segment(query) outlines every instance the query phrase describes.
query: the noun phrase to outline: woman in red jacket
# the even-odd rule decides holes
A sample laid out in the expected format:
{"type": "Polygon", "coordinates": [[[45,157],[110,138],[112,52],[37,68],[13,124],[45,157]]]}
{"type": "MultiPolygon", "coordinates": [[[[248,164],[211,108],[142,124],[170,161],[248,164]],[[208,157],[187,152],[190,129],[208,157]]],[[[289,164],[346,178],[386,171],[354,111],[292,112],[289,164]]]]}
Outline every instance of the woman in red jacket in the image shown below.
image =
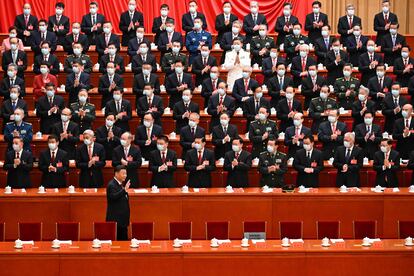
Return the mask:
{"type": "Polygon", "coordinates": [[[33,83],[33,92],[35,99],[36,103],[38,99],[39,98],[45,94],[46,90],[45,88],[45,84],[50,83],[50,82],[54,84],[56,88],[58,86],[57,79],[54,75],[50,74],[49,73],[49,63],[45,62],[42,62],[40,66],[40,70],[41,74],[35,76],[33,83]]]}

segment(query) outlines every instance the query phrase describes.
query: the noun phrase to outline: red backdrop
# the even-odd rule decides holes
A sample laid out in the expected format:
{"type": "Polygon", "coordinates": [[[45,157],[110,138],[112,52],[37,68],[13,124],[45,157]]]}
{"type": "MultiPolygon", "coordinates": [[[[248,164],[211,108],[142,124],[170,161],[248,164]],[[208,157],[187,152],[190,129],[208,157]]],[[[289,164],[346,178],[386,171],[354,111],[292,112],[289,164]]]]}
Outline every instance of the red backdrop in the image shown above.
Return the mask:
{"type": "MultiPolygon", "coordinates": [[[[50,15],[54,13],[54,5],[58,0],[0,0],[1,21],[0,28],[1,33],[7,32],[8,27],[12,25],[16,15],[22,13],[22,8],[24,3],[30,3],[32,6],[32,13],[38,17],[47,19],[50,15]]],[[[159,15],[159,8],[161,4],[166,3],[170,6],[170,16],[176,19],[177,26],[181,31],[181,17],[187,10],[187,1],[183,0],[179,1],[153,0],[137,0],[137,8],[144,13],[145,26],[150,32],[152,25],[152,19],[159,15]]],[[[118,26],[120,14],[127,9],[128,0],[99,0],[99,12],[105,15],[107,19],[114,23],[116,32],[118,32],[118,26]]],[[[216,15],[222,12],[222,4],[225,0],[200,0],[198,10],[206,15],[210,32],[215,33],[214,27],[216,15]]],[[[287,0],[261,0],[259,6],[260,12],[265,14],[271,30],[273,31],[276,19],[282,12],[283,3],[287,0]]],[[[91,0],[59,0],[66,4],[65,14],[71,18],[71,22],[81,20],[82,16],[88,12],[88,4],[91,0]]],[[[298,16],[300,21],[304,24],[305,15],[311,11],[311,4],[312,0],[290,0],[294,7],[294,15],[298,16]]],[[[229,0],[233,5],[233,11],[241,20],[249,11],[249,5],[250,1],[244,0],[229,0]]]]}

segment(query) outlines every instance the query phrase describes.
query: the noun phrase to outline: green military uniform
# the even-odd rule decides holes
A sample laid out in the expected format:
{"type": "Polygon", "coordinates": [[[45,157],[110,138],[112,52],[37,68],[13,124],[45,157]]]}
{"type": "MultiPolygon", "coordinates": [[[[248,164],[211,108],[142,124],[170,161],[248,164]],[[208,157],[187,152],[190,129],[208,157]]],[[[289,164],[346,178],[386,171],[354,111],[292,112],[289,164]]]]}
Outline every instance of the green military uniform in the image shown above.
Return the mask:
{"type": "Polygon", "coordinates": [[[269,119],[263,122],[259,120],[254,120],[256,121],[251,122],[249,129],[249,138],[252,143],[253,148],[252,149],[252,158],[256,158],[259,157],[260,153],[266,151],[267,143],[269,138],[278,139],[278,133],[277,126],[276,122],[269,119]],[[269,132],[268,138],[262,141],[262,137],[265,132],[269,132]]]}
{"type": "Polygon", "coordinates": [[[75,59],[76,60],[80,60],[82,63],[84,68],[83,72],[90,74],[92,71],[93,65],[89,55],[83,54],[80,55],[80,57],[76,57],[73,53],[72,55],[69,55],[65,60],[64,65],[64,69],[65,73],[72,73],[72,65],[75,59]]]}
{"type": "Polygon", "coordinates": [[[171,53],[166,53],[162,58],[161,63],[161,67],[163,72],[168,73],[166,74],[167,76],[175,71],[171,70],[171,65],[172,65],[177,61],[181,61],[183,64],[184,68],[184,72],[186,72],[188,69],[188,58],[185,54],[181,53],[178,54],[178,55],[171,53]]]}
{"type": "Polygon", "coordinates": [[[77,123],[78,124],[80,133],[84,133],[82,132],[87,129],[91,129],[91,125],[93,121],[94,121],[96,117],[95,110],[95,106],[92,104],[87,102],[82,106],[79,102],[75,102],[70,105],[71,112],[72,110],[72,115],[71,120],[77,123]],[[86,114],[82,119],[79,115],[79,110],[86,110],[86,114]]]}
{"type": "Polygon", "coordinates": [[[293,57],[297,56],[299,52],[295,51],[296,46],[302,44],[308,44],[310,43],[309,38],[303,35],[296,36],[292,34],[287,36],[286,37],[284,43],[284,51],[286,52],[287,56],[287,64],[288,64],[292,61],[293,57]]]}
{"type": "Polygon", "coordinates": [[[251,50],[253,57],[252,64],[256,63],[260,66],[262,66],[262,59],[269,56],[269,53],[270,49],[275,47],[274,39],[268,36],[262,38],[259,36],[254,36],[251,41],[250,46],[251,44],[251,50]],[[259,52],[265,47],[268,51],[265,55],[261,56],[260,57],[259,52]]]}
{"type": "Polygon", "coordinates": [[[267,185],[269,187],[282,188],[284,185],[284,175],[287,171],[287,164],[288,156],[284,153],[277,151],[273,154],[272,154],[267,151],[261,153],[259,159],[259,165],[258,169],[261,175],[260,185],[263,186],[267,185]],[[269,173],[268,168],[273,165],[278,165],[279,169],[269,173]]]}
{"type": "Polygon", "coordinates": [[[351,76],[349,80],[347,80],[343,77],[337,79],[334,84],[334,91],[338,99],[339,105],[339,107],[342,107],[347,110],[351,110],[352,104],[355,100],[358,94],[359,87],[360,85],[360,81],[356,78],[352,77],[351,76]],[[347,90],[351,90],[350,96],[346,96],[346,94],[347,90]]]}
{"type": "Polygon", "coordinates": [[[313,120],[312,127],[312,132],[315,133],[318,131],[319,124],[322,122],[327,120],[327,116],[321,116],[321,113],[325,112],[325,111],[338,108],[338,106],[337,102],[333,99],[328,97],[325,102],[324,100],[323,100],[319,97],[312,99],[309,106],[309,115],[312,119],[313,120]]]}

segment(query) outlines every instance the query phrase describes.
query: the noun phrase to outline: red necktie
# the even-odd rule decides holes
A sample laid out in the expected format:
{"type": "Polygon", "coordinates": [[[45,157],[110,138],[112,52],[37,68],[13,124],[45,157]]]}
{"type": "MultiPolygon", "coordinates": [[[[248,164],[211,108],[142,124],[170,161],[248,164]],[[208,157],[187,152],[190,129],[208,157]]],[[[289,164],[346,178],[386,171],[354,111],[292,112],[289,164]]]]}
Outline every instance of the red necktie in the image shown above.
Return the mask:
{"type": "Polygon", "coordinates": [[[16,152],[16,159],[19,159],[20,156],[19,152],[16,152]]]}
{"type": "Polygon", "coordinates": [[[166,157],[165,152],[162,152],[162,163],[165,163],[166,159],[166,157]]]}
{"type": "Polygon", "coordinates": [[[25,24],[27,27],[29,20],[29,16],[25,16],[25,24]]]}
{"type": "Polygon", "coordinates": [[[249,91],[248,90],[248,81],[249,80],[245,79],[245,92],[249,91]]]}
{"type": "Polygon", "coordinates": [[[237,151],[235,154],[235,158],[237,161],[239,157],[239,153],[237,151]]]}
{"type": "Polygon", "coordinates": [[[306,62],[305,58],[302,58],[302,72],[306,71],[306,62]]]}
{"type": "Polygon", "coordinates": [[[75,35],[74,42],[77,43],[78,41],[78,35],[75,35]]]}
{"type": "Polygon", "coordinates": [[[195,137],[195,128],[191,128],[191,132],[193,137],[195,137]]]}
{"type": "Polygon", "coordinates": [[[56,152],[52,151],[51,158],[51,162],[52,164],[55,160],[55,153],[56,152]]]}
{"type": "Polygon", "coordinates": [[[388,24],[388,14],[385,14],[384,17],[385,24],[388,24]]]}
{"type": "Polygon", "coordinates": [[[198,163],[199,165],[202,164],[202,156],[201,151],[198,151],[198,163]]]}
{"type": "Polygon", "coordinates": [[[222,105],[223,103],[223,96],[220,96],[219,105],[222,105]]]}
{"type": "Polygon", "coordinates": [[[352,21],[352,17],[349,17],[349,27],[352,28],[353,22],[352,21]]]}
{"type": "Polygon", "coordinates": [[[289,111],[292,111],[292,103],[293,102],[289,101],[288,102],[289,111]]]}
{"type": "Polygon", "coordinates": [[[152,103],[151,98],[148,98],[148,107],[151,108],[152,103]]]}
{"type": "Polygon", "coordinates": [[[295,136],[298,137],[300,135],[299,130],[299,128],[296,128],[295,136]]]}
{"type": "Polygon", "coordinates": [[[409,128],[409,120],[407,119],[405,120],[406,124],[405,123],[406,128],[409,128]]]}

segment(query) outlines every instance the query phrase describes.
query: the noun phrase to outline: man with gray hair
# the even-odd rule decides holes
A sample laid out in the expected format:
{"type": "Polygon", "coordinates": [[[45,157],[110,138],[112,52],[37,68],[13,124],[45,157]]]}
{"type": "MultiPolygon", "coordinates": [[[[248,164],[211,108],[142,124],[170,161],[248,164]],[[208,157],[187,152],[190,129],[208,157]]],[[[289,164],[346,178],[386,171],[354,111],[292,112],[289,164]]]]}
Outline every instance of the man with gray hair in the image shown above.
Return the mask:
{"type": "Polygon", "coordinates": [[[299,56],[295,56],[292,60],[291,72],[293,76],[294,86],[294,87],[298,87],[301,83],[302,79],[303,78],[308,76],[308,70],[309,66],[317,64],[314,58],[310,57],[309,54],[310,49],[309,45],[305,44],[303,44],[299,46],[299,56]]]}
{"type": "Polygon", "coordinates": [[[16,85],[20,87],[20,95],[21,97],[25,96],[26,92],[25,91],[25,80],[17,76],[18,71],[18,67],[16,64],[12,63],[7,66],[6,71],[6,75],[3,79],[0,84],[0,96],[1,96],[5,99],[9,98],[9,91],[12,86],[16,85]]]}
{"type": "Polygon", "coordinates": [[[369,112],[375,115],[376,109],[376,103],[368,98],[369,94],[369,89],[364,86],[361,85],[359,89],[358,95],[358,99],[353,103],[351,107],[352,111],[353,123],[353,130],[359,124],[364,122],[364,118],[363,117],[365,113],[365,112],[369,112]]]}
{"type": "Polygon", "coordinates": [[[13,137],[19,137],[23,139],[24,146],[23,149],[29,151],[31,151],[30,143],[32,142],[33,133],[32,124],[25,122],[24,121],[25,114],[24,110],[20,108],[16,108],[13,113],[13,115],[9,118],[14,120],[6,124],[4,131],[4,139],[8,144],[8,150],[12,149],[13,137]]]}
{"type": "Polygon", "coordinates": [[[197,124],[199,124],[200,116],[198,113],[191,113],[189,117],[189,121],[187,126],[183,127],[180,132],[180,144],[182,148],[182,158],[184,159],[186,156],[186,152],[191,149],[194,148],[194,144],[195,138],[198,138],[205,137],[205,132],[204,128],[201,127],[197,124]]]}
{"type": "Polygon", "coordinates": [[[72,114],[70,108],[64,108],[61,113],[61,121],[53,125],[51,129],[51,133],[59,137],[60,148],[67,152],[67,156],[69,160],[75,159],[76,151],[76,146],[79,141],[79,128],[77,123],[71,121],[72,114]]]}
{"type": "Polygon", "coordinates": [[[3,131],[5,126],[8,122],[14,122],[14,115],[13,117],[14,111],[18,108],[23,109],[26,116],[28,112],[28,109],[26,101],[20,98],[20,94],[21,88],[17,85],[12,85],[10,88],[10,95],[9,93],[10,98],[4,100],[1,106],[1,116],[3,119],[3,131]]]}
{"type": "Polygon", "coordinates": [[[344,186],[349,187],[359,187],[360,185],[359,172],[363,165],[363,156],[362,149],[355,145],[355,133],[351,132],[347,132],[344,136],[343,142],[343,146],[339,146],[336,151],[333,164],[337,171],[336,183],[338,187],[344,186]]]}

